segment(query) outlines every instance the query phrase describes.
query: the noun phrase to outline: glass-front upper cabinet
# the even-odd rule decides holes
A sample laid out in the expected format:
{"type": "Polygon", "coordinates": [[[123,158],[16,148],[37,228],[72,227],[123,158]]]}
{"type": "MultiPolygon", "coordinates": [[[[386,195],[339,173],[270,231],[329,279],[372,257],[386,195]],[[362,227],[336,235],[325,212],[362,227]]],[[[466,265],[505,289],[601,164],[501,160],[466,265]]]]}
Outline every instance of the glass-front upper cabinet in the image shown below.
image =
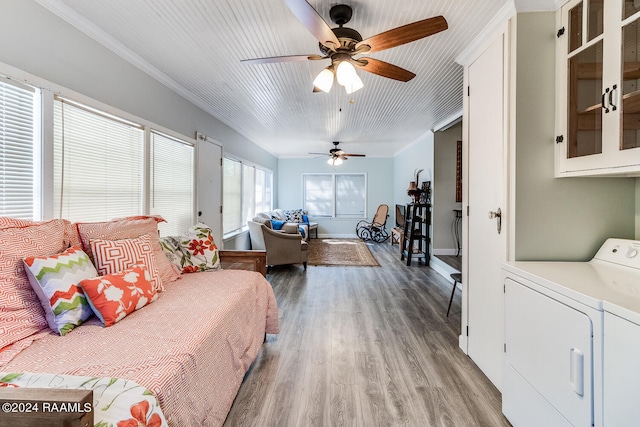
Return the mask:
{"type": "Polygon", "coordinates": [[[556,176],[601,175],[617,175],[640,174],[640,60],[640,34],[638,26],[640,18],[640,0],[570,0],[560,10],[561,25],[557,34],[557,72],[559,85],[557,118],[556,176]]]}

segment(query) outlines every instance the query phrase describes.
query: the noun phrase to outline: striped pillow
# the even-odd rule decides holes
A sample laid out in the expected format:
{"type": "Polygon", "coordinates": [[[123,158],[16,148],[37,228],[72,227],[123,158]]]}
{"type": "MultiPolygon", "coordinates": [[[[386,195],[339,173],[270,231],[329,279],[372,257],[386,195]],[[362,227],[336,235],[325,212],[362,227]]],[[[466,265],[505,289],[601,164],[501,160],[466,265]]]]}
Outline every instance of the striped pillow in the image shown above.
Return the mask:
{"type": "Polygon", "coordinates": [[[150,238],[148,235],[144,235],[132,239],[110,240],[95,239],[90,241],[91,250],[94,256],[95,265],[100,276],[110,275],[119,273],[136,265],[144,265],[148,270],[151,277],[151,283],[155,291],[162,290],[160,277],[157,269],[150,238]]]}
{"type": "Polygon", "coordinates": [[[77,286],[80,281],[94,277],[98,275],[88,256],[78,247],[72,247],[59,254],[48,257],[44,256],[30,257],[24,260],[26,271],[30,284],[37,295],[44,310],[47,322],[52,330],[63,336],[90,317],[93,313],[82,290],[77,286]]]}

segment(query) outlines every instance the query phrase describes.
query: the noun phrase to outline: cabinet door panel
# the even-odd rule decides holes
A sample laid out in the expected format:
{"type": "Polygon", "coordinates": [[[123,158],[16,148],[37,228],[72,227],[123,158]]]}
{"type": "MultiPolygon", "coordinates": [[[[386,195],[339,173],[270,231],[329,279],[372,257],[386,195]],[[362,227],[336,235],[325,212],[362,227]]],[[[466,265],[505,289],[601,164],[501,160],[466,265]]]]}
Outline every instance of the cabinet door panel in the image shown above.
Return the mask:
{"type": "Polygon", "coordinates": [[[569,83],[568,98],[568,117],[569,131],[567,149],[567,157],[572,158],[602,153],[602,87],[603,45],[601,41],[568,58],[568,79],[569,83]]]}
{"type": "Polygon", "coordinates": [[[640,23],[638,19],[622,27],[622,109],[621,114],[623,131],[621,140],[620,149],[625,150],[640,147],[640,88],[638,84],[640,81],[640,54],[638,50],[640,47],[640,23]]]}
{"type": "Polygon", "coordinates": [[[506,362],[528,381],[553,406],[575,426],[591,426],[593,418],[592,335],[592,322],[586,314],[509,279],[505,280],[505,318],[506,362]]]}

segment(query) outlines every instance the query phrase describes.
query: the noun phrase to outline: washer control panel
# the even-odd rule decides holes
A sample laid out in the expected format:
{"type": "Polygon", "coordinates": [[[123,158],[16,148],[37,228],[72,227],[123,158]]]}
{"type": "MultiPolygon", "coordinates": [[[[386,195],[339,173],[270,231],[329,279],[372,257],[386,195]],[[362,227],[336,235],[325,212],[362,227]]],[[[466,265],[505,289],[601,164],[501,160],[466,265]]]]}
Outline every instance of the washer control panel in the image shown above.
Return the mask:
{"type": "Polygon", "coordinates": [[[640,241],[635,240],[619,239],[611,238],[606,240],[596,254],[594,260],[609,262],[640,270],[640,241]]]}

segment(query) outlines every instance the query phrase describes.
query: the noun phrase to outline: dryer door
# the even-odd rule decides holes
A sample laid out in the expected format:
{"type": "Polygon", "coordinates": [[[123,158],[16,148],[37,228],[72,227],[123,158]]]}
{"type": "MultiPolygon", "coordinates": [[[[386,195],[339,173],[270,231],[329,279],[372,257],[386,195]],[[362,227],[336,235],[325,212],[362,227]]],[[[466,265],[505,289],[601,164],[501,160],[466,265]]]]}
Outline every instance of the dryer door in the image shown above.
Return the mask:
{"type": "MultiPolygon", "coordinates": [[[[593,417],[592,372],[592,322],[588,315],[508,278],[505,281],[505,319],[506,359],[507,367],[513,368],[521,377],[574,426],[591,426],[593,417]]],[[[527,401],[521,401],[520,405],[527,405],[527,401]]]]}

